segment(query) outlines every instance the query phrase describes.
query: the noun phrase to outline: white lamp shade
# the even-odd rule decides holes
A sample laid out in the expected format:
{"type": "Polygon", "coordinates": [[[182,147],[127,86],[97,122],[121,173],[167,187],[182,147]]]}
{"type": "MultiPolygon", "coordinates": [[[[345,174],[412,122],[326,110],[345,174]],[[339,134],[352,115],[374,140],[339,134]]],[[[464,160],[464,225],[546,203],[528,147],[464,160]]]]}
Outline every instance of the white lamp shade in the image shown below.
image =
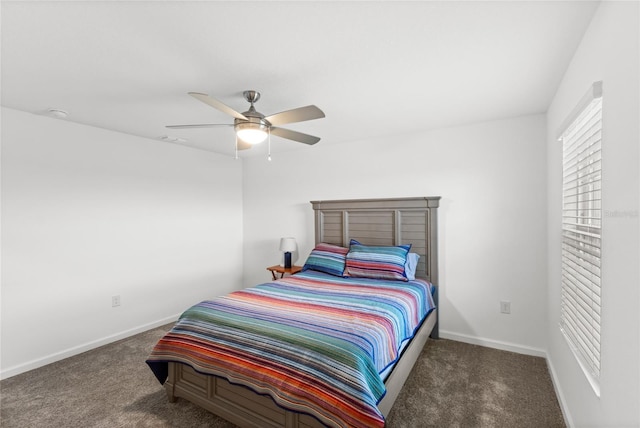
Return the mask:
{"type": "Polygon", "coordinates": [[[297,245],[295,239],[296,238],[288,237],[284,237],[286,238],[281,238],[280,245],[280,251],[285,252],[293,252],[297,250],[297,245]]]}

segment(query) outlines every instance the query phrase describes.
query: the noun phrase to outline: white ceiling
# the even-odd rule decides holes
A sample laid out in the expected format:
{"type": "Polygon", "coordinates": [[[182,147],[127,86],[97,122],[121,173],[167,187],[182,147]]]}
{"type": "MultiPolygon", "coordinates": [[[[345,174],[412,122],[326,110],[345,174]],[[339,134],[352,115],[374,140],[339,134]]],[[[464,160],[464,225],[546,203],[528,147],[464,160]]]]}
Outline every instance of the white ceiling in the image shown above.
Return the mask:
{"type": "MultiPolygon", "coordinates": [[[[232,128],[169,130],[164,125],[202,123],[232,123],[232,118],[186,95],[190,91],[208,93],[240,112],[248,108],[241,91],[254,88],[263,94],[255,108],[266,115],[310,104],[319,106],[327,118],[283,126],[323,138],[318,144],[332,144],[366,138],[407,133],[432,128],[545,112],[568,64],[596,8],[597,2],[566,1],[496,2],[414,2],[311,2],[215,2],[211,1],[59,2],[1,1],[1,101],[3,106],[38,114],[55,107],[70,112],[67,120],[154,139],[166,135],[188,139],[188,145],[232,156],[234,140],[232,128]]],[[[273,137],[272,152],[309,148],[304,145],[273,137]]],[[[265,153],[266,147],[256,147],[245,154],[265,153]]]]}

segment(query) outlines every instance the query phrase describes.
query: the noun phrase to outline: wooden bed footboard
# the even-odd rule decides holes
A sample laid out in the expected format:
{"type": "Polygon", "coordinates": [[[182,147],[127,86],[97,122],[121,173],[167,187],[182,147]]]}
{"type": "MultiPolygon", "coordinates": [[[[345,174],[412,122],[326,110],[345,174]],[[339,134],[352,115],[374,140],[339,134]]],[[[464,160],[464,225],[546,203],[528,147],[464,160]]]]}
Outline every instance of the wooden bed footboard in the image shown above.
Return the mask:
{"type": "Polygon", "coordinates": [[[245,387],[233,384],[222,378],[198,373],[188,366],[180,363],[169,363],[169,377],[165,383],[165,388],[170,401],[174,403],[177,398],[183,398],[241,427],[265,428],[270,427],[285,427],[289,428],[300,427],[318,428],[323,426],[318,420],[310,416],[293,412],[280,407],[268,396],[258,394],[245,387]]]}

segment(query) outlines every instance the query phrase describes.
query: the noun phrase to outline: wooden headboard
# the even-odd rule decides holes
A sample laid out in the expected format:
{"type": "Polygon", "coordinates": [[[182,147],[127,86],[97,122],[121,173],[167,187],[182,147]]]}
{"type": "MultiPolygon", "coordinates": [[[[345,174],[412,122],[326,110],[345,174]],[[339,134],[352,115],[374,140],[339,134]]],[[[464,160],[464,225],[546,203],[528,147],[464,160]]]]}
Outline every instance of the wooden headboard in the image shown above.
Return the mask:
{"type": "Polygon", "coordinates": [[[391,245],[412,244],[411,251],[419,254],[420,258],[415,277],[423,278],[435,285],[438,285],[437,228],[437,213],[440,197],[417,197],[411,198],[373,199],[311,201],[315,214],[315,244],[322,242],[348,247],[351,239],[355,239],[366,245],[391,245]]]}

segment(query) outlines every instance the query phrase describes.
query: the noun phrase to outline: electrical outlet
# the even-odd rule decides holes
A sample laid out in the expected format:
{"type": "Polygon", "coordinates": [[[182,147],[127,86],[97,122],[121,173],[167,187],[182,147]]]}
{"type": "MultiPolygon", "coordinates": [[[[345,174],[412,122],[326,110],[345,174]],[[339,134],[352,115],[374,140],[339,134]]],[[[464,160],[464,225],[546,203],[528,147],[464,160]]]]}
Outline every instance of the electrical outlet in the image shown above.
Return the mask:
{"type": "Polygon", "coordinates": [[[121,298],[120,295],[115,295],[117,296],[112,296],[112,307],[116,307],[120,306],[121,302],[121,298]]]}
{"type": "Polygon", "coordinates": [[[511,313],[510,308],[510,301],[500,301],[500,312],[504,314],[509,314],[511,313]]]}

